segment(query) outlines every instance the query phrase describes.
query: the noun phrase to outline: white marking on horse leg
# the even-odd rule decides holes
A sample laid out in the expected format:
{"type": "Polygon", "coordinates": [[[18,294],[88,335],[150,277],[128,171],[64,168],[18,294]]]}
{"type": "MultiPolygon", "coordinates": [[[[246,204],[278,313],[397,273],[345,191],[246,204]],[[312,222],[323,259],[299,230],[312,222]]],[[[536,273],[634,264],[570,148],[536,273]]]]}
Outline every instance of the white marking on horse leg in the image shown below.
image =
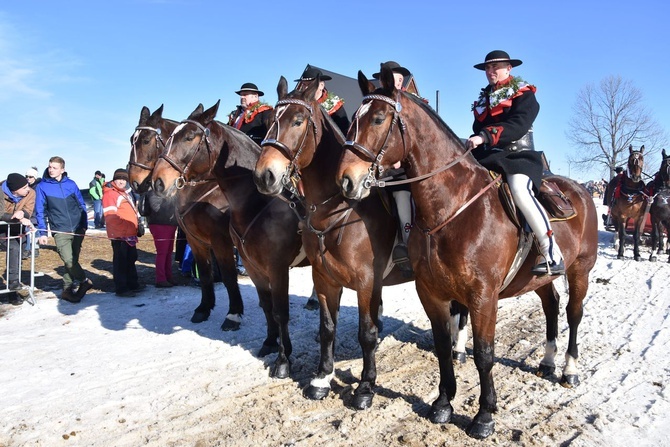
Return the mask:
{"type": "Polygon", "coordinates": [[[563,371],[563,375],[567,376],[568,375],[578,375],[579,371],[578,364],[578,360],[570,355],[571,354],[566,353],[565,356],[566,361],[565,366],[563,371]]]}
{"type": "MultiPolygon", "coordinates": [[[[460,330],[458,330],[458,326],[456,324],[456,334],[454,340],[454,351],[459,352],[466,353],[466,344],[468,337],[468,330],[466,325],[460,330]]],[[[453,319],[452,322],[453,325],[453,319]]]]}
{"type": "Polygon", "coordinates": [[[323,378],[315,378],[311,380],[310,384],[312,387],[319,388],[326,388],[330,389],[331,388],[330,383],[334,376],[334,372],[327,375],[323,378]]]}
{"type": "Polygon", "coordinates": [[[548,366],[555,367],[555,359],[557,352],[557,345],[555,340],[552,341],[546,340],[545,347],[545,353],[543,358],[539,364],[548,366]]]}
{"type": "Polygon", "coordinates": [[[226,317],[226,319],[237,323],[241,323],[241,314],[228,314],[226,317]]]}

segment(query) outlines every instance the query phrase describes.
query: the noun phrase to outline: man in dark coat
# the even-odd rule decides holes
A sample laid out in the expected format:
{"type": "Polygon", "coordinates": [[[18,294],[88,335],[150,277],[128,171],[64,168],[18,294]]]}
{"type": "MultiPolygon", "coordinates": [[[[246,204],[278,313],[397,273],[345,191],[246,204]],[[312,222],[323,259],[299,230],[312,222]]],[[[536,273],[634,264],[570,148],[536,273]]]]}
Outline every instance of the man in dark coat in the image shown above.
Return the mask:
{"type": "Polygon", "coordinates": [[[252,140],[258,144],[265,138],[269,127],[272,113],[272,107],[266,103],[260,101],[259,97],[263,96],[264,92],[260,91],[256,85],[252,83],[244,83],[239,91],[235,91],[240,97],[240,104],[229,116],[228,124],[240,130],[249,136],[252,140]]]}
{"type": "Polygon", "coordinates": [[[473,150],[473,154],[484,167],[503,174],[509,186],[516,205],[533,231],[538,243],[544,262],[540,262],[532,268],[532,272],[538,275],[551,274],[563,274],[565,270],[562,255],[555,240],[548,216],[534,195],[539,191],[543,169],[541,154],[532,150],[532,125],[539,112],[539,105],[535,97],[536,87],[519,78],[510,75],[512,68],[522,64],[521,60],[511,59],[506,52],[497,49],[487,54],[484,62],[473,66],[480,70],[484,70],[489,84],[481,90],[479,97],[474,103],[472,109],[474,115],[473,134],[466,142],[466,147],[473,150]]]}

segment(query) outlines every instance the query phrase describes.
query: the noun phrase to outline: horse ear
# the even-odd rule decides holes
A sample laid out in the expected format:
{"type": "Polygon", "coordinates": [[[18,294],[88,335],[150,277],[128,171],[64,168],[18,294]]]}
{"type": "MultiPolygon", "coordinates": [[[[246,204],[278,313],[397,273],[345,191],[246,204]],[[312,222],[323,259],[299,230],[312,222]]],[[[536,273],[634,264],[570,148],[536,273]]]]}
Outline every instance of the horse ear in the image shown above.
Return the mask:
{"type": "Polygon", "coordinates": [[[360,69],[358,72],[358,80],[359,86],[364,97],[365,96],[366,96],[375,89],[374,86],[363,73],[360,69]]]}
{"type": "Polygon", "coordinates": [[[204,107],[201,102],[189,116],[188,119],[193,119],[198,116],[202,114],[204,110],[204,107]]]}
{"type": "Polygon", "coordinates": [[[395,81],[393,71],[387,67],[382,66],[380,73],[380,78],[381,84],[384,89],[393,93],[396,91],[395,86],[395,81]]]}
{"type": "Polygon", "coordinates": [[[201,121],[203,125],[207,125],[211,123],[214,119],[216,116],[220,102],[220,98],[216,104],[211,107],[210,108],[203,112],[202,117],[202,121],[201,121]]]}
{"type": "Polygon", "coordinates": [[[162,103],[161,105],[151,116],[152,118],[157,119],[162,119],[163,105],[162,103]]]}
{"type": "Polygon", "coordinates": [[[643,154],[645,147],[643,144],[640,149],[640,153],[643,154]]]}
{"type": "Polygon", "coordinates": [[[288,84],[286,78],[282,75],[278,83],[277,89],[278,99],[280,100],[286,97],[286,96],[288,92],[288,84]]]}
{"type": "Polygon", "coordinates": [[[662,150],[662,158],[665,158],[663,159],[667,158],[666,151],[664,147],[662,150]]]}
{"type": "Polygon", "coordinates": [[[308,82],[307,87],[302,93],[302,98],[310,102],[314,100],[314,97],[319,85],[320,81],[320,77],[318,74],[317,77],[313,80],[308,82]]]}
{"type": "Polygon", "coordinates": [[[632,156],[633,151],[633,147],[631,143],[629,146],[629,154],[631,154],[632,156]]]}
{"type": "Polygon", "coordinates": [[[141,111],[139,122],[140,127],[141,126],[145,125],[148,120],[150,116],[150,110],[145,106],[144,105],[141,111]]]}

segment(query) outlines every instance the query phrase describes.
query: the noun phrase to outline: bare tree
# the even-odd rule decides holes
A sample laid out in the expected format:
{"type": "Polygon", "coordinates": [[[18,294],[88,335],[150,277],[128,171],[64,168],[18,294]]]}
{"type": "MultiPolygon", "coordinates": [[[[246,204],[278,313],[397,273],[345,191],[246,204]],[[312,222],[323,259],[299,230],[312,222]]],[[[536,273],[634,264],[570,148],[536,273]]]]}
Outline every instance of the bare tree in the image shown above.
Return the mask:
{"type": "Polygon", "coordinates": [[[585,86],[579,93],[573,108],[573,114],[569,122],[569,132],[565,136],[577,146],[574,155],[568,156],[568,162],[578,170],[585,171],[600,167],[603,173],[609,170],[609,178],[613,177],[616,166],[620,165],[628,158],[628,149],[631,144],[636,148],[645,144],[646,166],[654,166],[648,163],[660,149],[659,143],[666,141],[663,128],[655,121],[643,103],[643,95],[630,81],[624,80],[619,76],[610,76],[600,81],[598,87],[591,84],[585,86]]]}

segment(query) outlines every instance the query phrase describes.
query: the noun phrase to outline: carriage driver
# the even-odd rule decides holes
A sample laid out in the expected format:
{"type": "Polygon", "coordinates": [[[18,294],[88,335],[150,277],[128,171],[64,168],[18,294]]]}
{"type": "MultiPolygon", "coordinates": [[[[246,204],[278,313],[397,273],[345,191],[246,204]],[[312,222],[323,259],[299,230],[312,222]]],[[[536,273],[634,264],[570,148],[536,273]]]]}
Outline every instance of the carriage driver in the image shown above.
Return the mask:
{"type": "Polygon", "coordinates": [[[473,66],[477,69],[485,71],[489,85],[482,89],[478,99],[473,103],[472,110],[474,114],[473,134],[466,142],[466,148],[473,149],[473,155],[486,168],[503,174],[510,188],[513,199],[534,233],[543,259],[532,268],[532,273],[538,275],[552,274],[557,275],[566,273],[563,258],[555,239],[547,214],[534,195],[540,188],[543,166],[540,153],[531,149],[532,125],[539,111],[539,105],[535,97],[536,87],[517,77],[511,76],[511,69],[522,64],[521,60],[511,59],[506,51],[496,50],[487,54],[484,62],[473,66]]]}

